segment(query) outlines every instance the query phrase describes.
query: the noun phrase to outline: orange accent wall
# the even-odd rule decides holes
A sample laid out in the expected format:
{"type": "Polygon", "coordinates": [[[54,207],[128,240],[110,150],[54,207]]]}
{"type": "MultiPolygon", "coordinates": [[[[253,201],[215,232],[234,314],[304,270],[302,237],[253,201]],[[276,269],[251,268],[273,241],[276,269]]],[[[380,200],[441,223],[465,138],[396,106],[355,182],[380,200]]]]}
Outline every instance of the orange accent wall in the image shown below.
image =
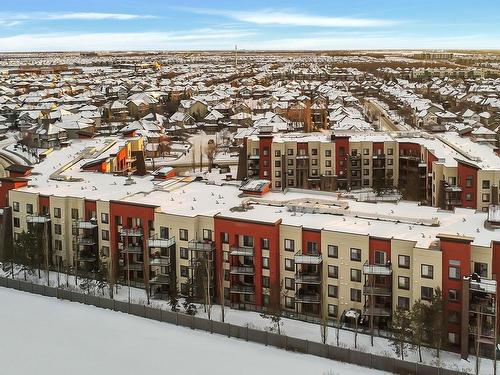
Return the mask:
{"type": "Polygon", "coordinates": [[[302,253],[306,254],[307,250],[307,243],[310,242],[316,242],[317,244],[318,252],[321,253],[321,231],[302,229],[302,253]]]}
{"type": "Polygon", "coordinates": [[[377,251],[381,251],[386,253],[386,260],[391,261],[391,241],[390,239],[386,239],[370,237],[369,240],[369,260],[370,264],[374,264],[375,262],[375,252],[377,251]]]}
{"type": "Polygon", "coordinates": [[[271,161],[272,143],[273,137],[260,137],[259,140],[259,179],[265,179],[272,180],[271,171],[271,161]],[[268,152],[267,156],[264,155],[264,148],[267,148],[268,152]],[[267,166],[264,166],[264,161],[267,161],[267,166]],[[264,171],[267,171],[267,176],[264,175],[264,171]]]}
{"type": "Polygon", "coordinates": [[[27,180],[25,181],[17,181],[11,180],[8,178],[2,178],[4,179],[0,179],[0,208],[3,208],[8,206],[9,204],[8,199],[8,195],[10,190],[17,189],[21,187],[27,186],[28,182],[27,180]]]}
{"type": "Polygon", "coordinates": [[[477,177],[477,169],[462,163],[459,160],[457,170],[458,180],[458,184],[462,189],[461,199],[462,201],[462,207],[467,208],[477,208],[477,188],[478,184],[477,177]],[[468,176],[472,176],[472,186],[468,187],[466,185],[466,180],[468,176]],[[466,194],[470,193],[472,198],[470,201],[466,200],[466,194]]]}

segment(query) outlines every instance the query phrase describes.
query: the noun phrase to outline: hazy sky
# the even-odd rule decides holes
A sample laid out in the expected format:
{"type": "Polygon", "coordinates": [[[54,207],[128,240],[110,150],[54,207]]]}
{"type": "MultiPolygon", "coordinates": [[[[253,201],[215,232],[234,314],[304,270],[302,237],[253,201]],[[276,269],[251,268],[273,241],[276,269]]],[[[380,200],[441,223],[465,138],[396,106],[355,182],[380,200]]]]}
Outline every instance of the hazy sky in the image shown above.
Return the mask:
{"type": "Polygon", "coordinates": [[[500,0],[322,0],[296,1],[251,0],[214,1],[130,0],[1,0],[0,15],[0,51],[61,50],[144,50],[153,49],[176,50],[211,49],[233,49],[237,43],[239,49],[366,49],[405,48],[500,49],[500,0]]]}

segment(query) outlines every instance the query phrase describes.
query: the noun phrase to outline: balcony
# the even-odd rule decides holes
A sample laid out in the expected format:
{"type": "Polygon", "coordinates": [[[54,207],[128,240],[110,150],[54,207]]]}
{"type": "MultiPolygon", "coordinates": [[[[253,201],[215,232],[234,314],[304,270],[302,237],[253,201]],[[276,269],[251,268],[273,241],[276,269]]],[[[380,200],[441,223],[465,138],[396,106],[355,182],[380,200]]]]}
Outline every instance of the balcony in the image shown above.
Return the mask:
{"type": "Polygon", "coordinates": [[[157,275],[150,279],[149,282],[150,284],[163,285],[169,285],[170,283],[170,277],[169,275],[165,275],[159,274],[161,275],[157,275]]]}
{"type": "Polygon", "coordinates": [[[484,279],[482,279],[478,281],[471,280],[469,286],[470,284],[470,288],[471,292],[474,291],[478,291],[492,294],[496,294],[496,290],[497,284],[496,280],[484,279]]]}
{"type": "Polygon", "coordinates": [[[294,260],[295,264],[309,264],[318,265],[322,263],[322,258],[321,254],[317,253],[303,253],[299,251],[294,255],[294,260]]]}
{"type": "Polygon", "coordinates": [[[374,264],[370,264],[366,262],[363,267],[363,273],[366,275],[371,275],[390,276],[392,273],[392,268],[390,264],[382,265],[374,264]]]}
{"type": "Polygon", "coordinates": [[[376,286],[365,285],[363,288],[363,293],[366,295],[387,296],[391,296],[392,294],[391,289],[390,287],[376,286]]]}
{"type": "Polygon", "coordinates": [[[391,308],[387,307],[378,307],[376,306],[372,307],[368,305],[368,306],[365,305],[363,312],[365,315],[372,316],[389,317],[393,314],[391,308]]]}
{"type": "Polygon", "coordinates": [[[150,266],[158,266],[167,267],[171,265],[170,258],[166,258],[156,257],[154,258],[150,258],[149,261],[150,266]]]}
{"type": "Polygon", "coordinates": [[[120,231],[120,235],[122,236],[137,237],[141,237],[143,234],[143,229],[141,228],[121,228],[120,231]]]}
{"type": "Polygon", "coordinates": [[[32,215],[28,215],[26,218],[27,223],[46,223],[50,221],[50,217],[49,215],[31,214],[32,215]]]}
{"type": "Polygon", "coordinates": [[[123,259],[119,259],[119,265],[123,270],[136,271],[142,271],[144,267],[143,268],[143,263],[133,262],[127,262],[123,259]]]}
{"type": "Polygon", "coordinates": [[[260,159],[260,155],[252,154],[250,155],[248,155],[248,159],[251,160],[258,160],[260,159]]]}
{"type": "Polygon", "coordinates": [[[97,228],[97,224],[95,222],[89,221],[77,221],[76,223],[76,227],[79,229],[92,229],[97,228]]]}
{"type": "Polygon", "coordinates": [[[384,154],[375,154],[371,157],[374,159],[385,159],[386,155],[384,154]]]}
{"type": "Polygon", "coordinates": [[[321,282],[321,278],[319,274],[305,273],[300,272],[295,274],[295,283],[298,284],[320,284],[321,282]]]}
{"type": "Polygon", "coordinates": [[[143,250],[141,246],[137,245],[129,244],[120,251],[123,254],[127,253],[132,254],[142,254],[143,252],[143,250]]]}
{"type": "Polygon", "coordinates": [[[193,251],[210,252],[214,250],[215,246],[213,242],[211,241],[204,241],[192,240],[188,242],[188,249],[193,251]]]}
{"type": "Polygon", "coordinates": [[[134,156],[129,156],[125,159],[127,163],[132,163],[137,161],[137,158],[134,156]]]}
{"type": "Polygon", "coordinates": [[[249,246],[231,246],[230,249],[230,255],[237,256],[253,256],[254,254],[254,248],[249,246]]]}
{"type": "Polygon", "coordinates": [[[299,293],[295,295],[295,303],[312,304],[319,304],[321,301],[321,297],[319,293],[310,293],[302,294],[304,293],[299,293]]]}
{"type": "Polygon", "coordinates": [[[81,262],[94,262],[98,259],[97,258],[96,254],[80,252],[78,255],[77,260],[81,262]]]}
{"type": "Polygon", "coordinates": [[[77,242],[78,242],[79,245],[88,246],[92,246],[96,243],[94,238],[83,237],[79,237],[77,242]]]}
{"type": "Polygon", "coordinates": [[[230,274],[250,275],[254,275],[254,267],[252,266],[232,266],[230,269],[230,274]]]}
{"type": "Polygon", "coordinates": [[[232,285],[230,289],[230,293],[237,294],[254,294],[254,286],[249,285],[245,285],[235,284],[237,285],[232,285]]]}
{"type": "Polygon", "coordinates": [[[172,246],[176,243],[175,237],[167,238],[150,237],[148,241],[148,245],[151,249],[153,247],[164,248],[168,248],[172,246]]]}
{"type": "Polygon", "coordinates": [[[309,159],[309,155],[307,154],[300,154],[296,156],[297,161],[298,160],[302,160],[309,159]]]}

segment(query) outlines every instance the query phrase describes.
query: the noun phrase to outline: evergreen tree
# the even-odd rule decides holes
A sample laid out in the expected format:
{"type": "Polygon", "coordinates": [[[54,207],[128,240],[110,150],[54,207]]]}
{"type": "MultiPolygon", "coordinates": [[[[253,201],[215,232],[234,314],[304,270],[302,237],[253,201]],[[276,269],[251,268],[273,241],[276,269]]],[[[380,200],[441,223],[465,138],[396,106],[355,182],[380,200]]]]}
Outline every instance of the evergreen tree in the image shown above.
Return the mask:
{"type": "Polygon", "coordinates": [[[411,319],[410,312],[402,309],[398,306],[395,311],[392,317],[392,334],[389,340],[392,347],[397,356],[403,360],[407,352],[409,345],[406,341],[410,339],[411,335],[410,325],[411,319]]]}
{"type": "Polygon", "coordinates": [[[179,307],[179,292],[177,287],[174,282],[174,284],[170,287],[169,295],[168,304],[173,312],[177,312],[179,307]]]}

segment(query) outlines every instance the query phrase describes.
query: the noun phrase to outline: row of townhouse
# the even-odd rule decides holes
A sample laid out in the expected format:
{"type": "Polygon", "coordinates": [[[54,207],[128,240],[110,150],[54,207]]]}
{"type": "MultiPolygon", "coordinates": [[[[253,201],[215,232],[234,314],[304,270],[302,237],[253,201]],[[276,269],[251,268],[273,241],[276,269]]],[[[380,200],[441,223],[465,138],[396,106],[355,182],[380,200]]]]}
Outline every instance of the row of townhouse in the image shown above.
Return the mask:
{"type": "Polygon", "coordinates": [[[499,200],[500,170],[500,157],[497,149],[488,144],[476,143],[455,133],[431,136],[423,132],[386,134],[376,133],[297,133],[275,134],[266,133],[261,129],[260,134],[247,137],[244,143],[243,156],[246,162],[248,178],[266,179],[271,181],[273,190],[283,190],[287,188],[300,188],[332,191],[372,188],[396,187],[404,193],[404,198],[421,202],[448,210],[452,210],[456,207],[472,208],[487,211],[490,204],[497,204],[499,200]]]}
{"type": "Polygon", "coordinates": [[[47,179],[29,180],[29,176],[4,178],[2,182],[2,218],[4,228],[10,225],[14,240],[23,232],[37,226],[42,234],[44,247],[51,264],[85,274],[104,266],[113,281],[145,288],[152,298],[166,298],[173,283],[183,295],[194,293],[192,281],[201,277],[207,290],[219,302],[223,300],[233,308],[259,310],[279,306],[291,316],[306,319],[325,315],[348,322],[353,317],[371,328],[387,328],[396,307],[409,309],[416,300],[430,300],[437,287],[441,289],[446,300],[447,335],[450,345],[461,346],[464,357],[480,341],[485,353],[493,348],[498,326],[496,278],[500,271],[500,252],[498,206],[491,206],[489,214],[461,208],[451,212],[406,202],[397,204],[380,203],[374,204],[341,199],[334,194],[290,189],[286,192],[270,192],[265,181],[254,184],[252,189],[233,185],[210,185],[177,177],[167,181],[153,182],[150,176],[134,178],[135,184],[127,184],[124,176],[71,170],[75,180],[64,183],[47,179]],[[87,190],[83,187],[98,180],[101,188],[87,190]],[[483,327],[478,332],[468,327],[483,327]]]}

